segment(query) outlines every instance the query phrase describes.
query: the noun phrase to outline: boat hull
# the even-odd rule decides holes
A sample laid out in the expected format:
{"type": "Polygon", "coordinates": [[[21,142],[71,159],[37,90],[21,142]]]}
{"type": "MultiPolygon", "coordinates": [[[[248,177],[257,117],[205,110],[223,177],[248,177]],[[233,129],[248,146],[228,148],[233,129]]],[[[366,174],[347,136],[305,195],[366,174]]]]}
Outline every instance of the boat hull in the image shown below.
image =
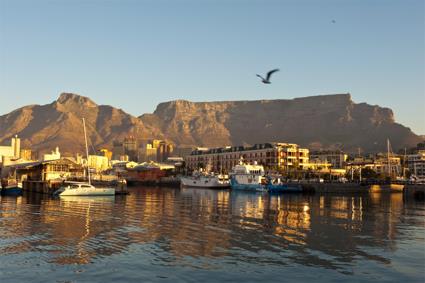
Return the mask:
{"type": "Polygon", "coordinates": [[[182,177],[181,180],[181,186],[187,187],[200,188],[201,188],[222,189],[230,187],[230,183],[220,183],[213,179],[199,179],[182,177]]]}
{"type": "Polygon", "coordinates": [[[59,196],[106,196],[110,196],[115,195],[115,189],[113,188],[104,188],[88,189],[81,188],[83,189],[69,189],[62,191],[64,192],[59,193],[59,196]]]}
{"type": "Polygon", "coordinates": [[[280,184],[276,185],[267,185],[267,191],[273,193],[279,193],[283,192],[288,193],[292,193],[290,192],[297,193],[302,192],[302,187],[298,185],[280,184]]]}
{"type": "Polygon", "coordinates": [[[235,190],[254,191],[266,191],[266,189],[264,185],[260,184],[243,184],[239,183],[235,180],[232,177],[231,182],[231,188],[235,190]]]}
{"type": "Polygon", "coordinates": [[[1,190],[1,195],[6,196],[17,196],[22,195],[23,192],[22,187],[18,186],[7,186],[1,190]]]}
{"type": "Polygon", "coordinates": [[[236,190],[253,191],[276,193],[302,192],[302,190],[301,186],[296,185],[282,184],[275,184],[277,185],[269,184],[244,184],[238,183],[233,177],[231,180],[231,188],[236,190]]]}

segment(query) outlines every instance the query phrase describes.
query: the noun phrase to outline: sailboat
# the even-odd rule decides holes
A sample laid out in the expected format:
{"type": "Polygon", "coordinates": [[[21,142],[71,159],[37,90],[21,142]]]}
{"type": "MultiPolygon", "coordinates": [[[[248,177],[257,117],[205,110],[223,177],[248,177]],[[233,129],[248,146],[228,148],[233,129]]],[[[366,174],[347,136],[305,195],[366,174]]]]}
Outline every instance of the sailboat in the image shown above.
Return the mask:
{"type": "Polygon", "coordinates": [[[64,196],[106,196],[115,195],[115,188],[97,188],[91,184],[90,169],[88,163],[89,158],[88,149],[86,129],[85,123],[85,119],[83,117],[83,126],[84,130],[85,142],[87,161],[88,183],[82,182],[66,182],[65,185],[58,189],[55,193],[55,195],[64,196]]]}

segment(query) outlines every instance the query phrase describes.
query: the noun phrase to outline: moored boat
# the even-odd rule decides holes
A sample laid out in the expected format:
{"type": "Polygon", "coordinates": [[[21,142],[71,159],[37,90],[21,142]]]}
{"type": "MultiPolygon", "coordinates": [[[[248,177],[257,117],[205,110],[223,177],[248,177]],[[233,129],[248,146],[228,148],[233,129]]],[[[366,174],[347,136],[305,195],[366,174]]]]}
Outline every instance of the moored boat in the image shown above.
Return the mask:
{"type": "Polygon", "coordinates": [[[279,177],[265,176],[264,167],[255,163],[253,165],[245,164],[241,164],[234,166],[230,181],[231,188],[236,190],[257,191],[261,191],[274,193],[285,192],[301,192],[302,188],[298,185],[295,185],[283,183],[279,177]]]}
{"type": "Polygon", "coordinates": [[[192,176],[188,176],[182,177],[180,179],[182,187],[183,186],[191,187],[208,188],[212,188],[221,189],[228,188],[230,187],[230,183],[228,179],[228,176],[224,175],[204,174],[195,172],[192,176]]]}
{"type": "Polygon", "coordinates": [[[64,186],[60,187],[54,194],[62,197],[63,196],[108,196],[115,195],[115,189],[106,187],[104,188],[98,188],[88,183],[80,182],[67,182],[64,186]]]}
{"type": "Polygon", "coordinates": [[[18,182],[14,180],[10,182],[9,181],[7,185],[3,185],[3,186],[1,190],[1,195],[4,196],[17,196],[22,195],[22,183],[20,183],[18,182]]]}
{"type": "MultiPolygon", "coordinates": [[[[64,185],[54,192],[54,195],[65,196],[106,196],[115,195],[115,188],[97,188],[91,184],[90,169],[88,165],[87,167],[88,179],[88,183],[80,182],[69,182],[64,185]]],[[[85,124],[85,120],[83,117],[83,126],[85,141],[86,152],[87,160],[89,159],[86,129],[85,124]]]]}
{"type": "Polygon", "coordinates": [[[22,195],[23,191],[22,183],[18,182],[17,180],[11,179],[7,179],[6,181],[2,182],[2,184],[1,195],[8,196],[13,196],[22,195]]]}

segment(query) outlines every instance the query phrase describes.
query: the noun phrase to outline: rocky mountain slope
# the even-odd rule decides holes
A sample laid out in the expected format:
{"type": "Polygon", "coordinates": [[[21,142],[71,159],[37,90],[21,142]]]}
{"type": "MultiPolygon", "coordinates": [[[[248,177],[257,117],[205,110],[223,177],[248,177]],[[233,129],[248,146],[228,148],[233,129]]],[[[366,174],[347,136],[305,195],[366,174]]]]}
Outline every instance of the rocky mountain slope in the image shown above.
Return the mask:
{"type": "Polygon", "coordinates": [[[408,128],[396,123],[391,109],[374,106],[363,103],[357,104],[352,101],[350,94],[336,94],[298,98],[291,100],[276,100],[213,102],[201,102],[197,103],[179,100],[159,104],[154,114],[145,114],[140,117],[144,124],[159,129],[168,138],[182,145],[198,145],[211,146],[251,144],[269,141],[286,141],[300,144],[313,149],[338,148],[349,151],[356,151],[359,146],[365,151],[377,151],[386,149],[386,139],[389,138],[394,148],[415,144],[421,139],[408,128]]]}
{"type": "Polygon", "coordinates": [[[89,136],[94,147],[105,146],[111,148],[112,142],[131,135],[141,139],[157,138],[169,140],[179,146],[214,146],[251,144],[272,141],[280,141],[298,143],[313,149],[326,148],[340,148],[347,151],[356,151],[359,146],[364,151],[375,151],[384,150],[386,146],[386,139],[389,138],[394,149],[412,146],[422,140],[408,128],[395,122],[392,110],[363,103],[357,104],[352,101],[349,94],[326,95],[284,100],[235,101],[219,102],[191,102],[182,100],[160,103],[154,113],[135,117],[111,106],[98,105],[86,97],[64,92],[56,101],[46,105],[32,105],[20,108],[8,114],[0,116],[0,144],[7,144],[11,136],[18,134],[22,140],[22,147],[31,147],[37,150],[48,151],[57,146],[65,153],[83,152],[84,139],[81,118],[85,116],[89,136]]]}
{"type": "Polygon", "coordinates": [[[18,134],[21,139],[22,147],[29,147],[43,151],[49,151],[57,146],[65,153],[84,152],[84,141],[82,121],[83,116],[86,120],[87,130],[91,143],[95,146],[110,146],[113,140],[121,140],[128,135],[132,133],[136,133],[141,135],[148,133],[139,119],[128,114],[121,110],[110,106],[98,105],[89,99],[89,98],[69,93],[62,93],[58,99],[50,104],[44,105],[32,105],[20,108],[6,115],[0,117],[0,140],[4,144],[13,135],[18,134]]]}

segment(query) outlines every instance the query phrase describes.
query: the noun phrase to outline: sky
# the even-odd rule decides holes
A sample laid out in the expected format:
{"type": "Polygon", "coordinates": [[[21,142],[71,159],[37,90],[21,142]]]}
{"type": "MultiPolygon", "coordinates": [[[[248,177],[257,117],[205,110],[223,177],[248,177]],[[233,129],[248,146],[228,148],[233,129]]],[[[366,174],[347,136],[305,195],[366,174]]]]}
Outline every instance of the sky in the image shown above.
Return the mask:
{"type": "Polygon", "coordinates": [[[354,103],[366,102],[393,109],[397,122],[409,127],[417,134],[425,134],[425,1],[421,0],[292,0],[175,0],[57,1],[42,1],[0,0],[0,116],[28,104],[47,104],[55,100],[61,92],[72,92],[89,97],[98,104],[112,105],[136,116],[154,111],[158,103],[178,99],[202,101],[274,99],[288,99],[322,94],[351,93],[354,103]],[[270,85],[262,84],[256,76],[274,68],[280,68],[280,72],[274,74],[270,85]]]}

